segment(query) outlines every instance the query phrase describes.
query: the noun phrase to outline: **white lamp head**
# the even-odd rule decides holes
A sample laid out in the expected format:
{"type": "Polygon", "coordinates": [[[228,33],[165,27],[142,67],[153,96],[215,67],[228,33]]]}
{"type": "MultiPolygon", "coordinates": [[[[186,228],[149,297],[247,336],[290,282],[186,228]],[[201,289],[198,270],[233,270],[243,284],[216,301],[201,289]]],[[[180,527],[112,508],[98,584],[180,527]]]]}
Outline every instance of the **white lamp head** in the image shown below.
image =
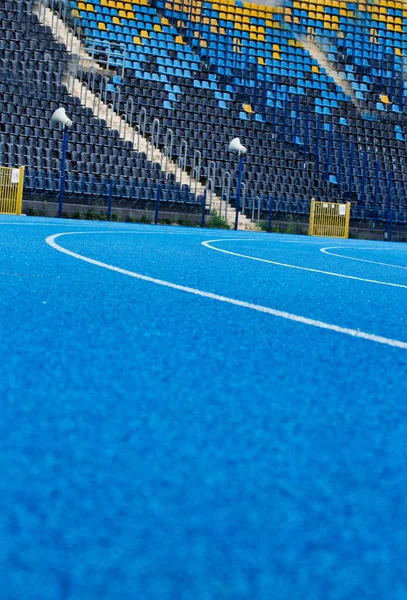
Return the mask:
{"type": "Polygon", "coordinates": [[[247,151],[246,147],[245,147],[240,143],[240,139],[237,137],[230,142],[229,149],[230,152],[236,152],[240,154],[245,154],[247,151]]]}
{"type": "Polygon", "coordinates": [[[66,128],[71,128],[72,124],[72,120],[70,120],[66,114],[65,110],[63,107],[59,107],[53,114],[51,118],[51,122],[58,124],[62,123],[65,129],[66,128]]]}

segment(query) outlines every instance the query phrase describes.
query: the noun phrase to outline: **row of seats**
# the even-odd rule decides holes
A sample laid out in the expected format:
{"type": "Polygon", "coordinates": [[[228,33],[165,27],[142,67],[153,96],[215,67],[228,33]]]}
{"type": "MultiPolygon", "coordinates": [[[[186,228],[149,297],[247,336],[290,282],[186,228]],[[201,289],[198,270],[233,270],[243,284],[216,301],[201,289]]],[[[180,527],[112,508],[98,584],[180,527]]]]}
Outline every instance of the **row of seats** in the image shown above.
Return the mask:
{"type": "MultiPolygon", "coordinates": [[[[360,80],[356,62],[356,39],[354,63],[344,55],[343,70],[362,96],[358,106],[301,44],[300,36],[307,25],[296,20],[301,7],[288,5],[284,8],[254,6],[239,2],[171,2],[131,3],[131,9],[112,0],[80,3],[70,0],[72,24],[81,26],[88,45],[102,64],[106,64],[106,49],[102,43],[118,44],[123,51],[124,71],[106,90],[108,101],[117,101],[116,87],[121,89],[120,109],[124,112],[127,99],[133,98],[136,111],[142,107],[147,109],[150,122],[156,117],[161,121],[160,146],[164,144],[165,130],[172,129],[174,138],[173,159],[179,157],[181,141],[187,139],[189,151],[187,166],[192,167],[192,153],[199,150],[202,157],[202,173],[207,175],[210,160],[216,162],[215,189],[220,193],[222,184],[221,169],[230,169],[233,195],[236,185],[236,167],[226,149],[231,138],[238,134],[248,148],[243,175],[251,193],[265,198],[269,194],[277,195],[289,210],[288,198],[296,197],[302,206],[313,196],[335,200],[353,199],[356,211],[370,205],[375,194],[378,208],[386,202],[388,172],[392,171],[391,204],[401,214],[405,208],[406,128],[403,104],[391,102],[397,92],[404,98],[404,84],[392,92],[390,75],[402,64],[396,58],[389,66],[383,56],[393,56],[388,50],[400,48],[396,31],[385,53],[379,56],[382,63],[365,72],[360,80]],[[378,100],[371,93],[371,85],[382,89],[378,100]],[[375,106],[380,101],[385,111],[375,106]]],[[[60,94],[73,112],[81,137],[70,144],[67,164],[72,172],[120,177],[135,177],[145,182],[143,170],[152,170],[151,181],[163,181],[159,165],[138,168],[130,162],[137,159],[135,151],[126,146],[117,155],[100,152],[100,146],[117,139],[117,133],[109,131],[103,119],[94,119],[90,113],[76,104],[71,108],[65,88],[60,94]],[[100,139],[87,144],[86,134],[100,139]],[[98,128],[91,132],[90,122],[98,128]]],[[[59,147],[22,152],[21,137],[29,140],[31,123],[5,119],[0,125],[7,136],[14,131],[20,142],[0,149],[11,160],[33,160],[33,167],[55,169],[59,147]]],[[[335,33],[336,52],[331,38],[331,54],[335,59],[341,55],[341,29],[327,28],[335,33]]],[[[339,16],[340,27],[351,16],[325,11],[330,17],[339,16]]],[[[5,49],[8,61],[16,49],[14,41],[5,49]]],[[[349,5],[330,8],[349,12],[349,5]]],[[[67,61],[66,48],[58,49],[67,61]]],[[[50,73],[55,65],[50,61],[50,73]]],[[[332,24],[338,21],[326,18],[332,24]]]]}

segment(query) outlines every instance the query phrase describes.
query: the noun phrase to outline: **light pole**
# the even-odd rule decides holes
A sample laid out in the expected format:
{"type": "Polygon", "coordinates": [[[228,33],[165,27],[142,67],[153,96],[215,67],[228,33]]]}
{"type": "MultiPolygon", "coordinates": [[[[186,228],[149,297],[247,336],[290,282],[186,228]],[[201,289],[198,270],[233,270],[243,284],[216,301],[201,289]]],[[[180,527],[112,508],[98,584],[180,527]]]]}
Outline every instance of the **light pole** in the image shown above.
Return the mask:
{"type": "Polygon", "coordinates": [[[243,166],[243,157],[247,150],[240,142],[240,139],[236,137],[230,142],[229,147],[229,152],[237,152],[239,155],[238,180],[237,184],[236,201],[236,205],[235,224],[234,229],[237,230],[238,228],[238,219],[240,207],[240,196],[242,180],[243,166]]]}
{"type": "Polygon", "coordinates": [[[68,138],[68,130],[72,127],[72,122],[67,116],[64,108],[60,106],[53,114],[51,118],[51,123],[61,124],[62,122],[64,132],[63,141],[63,148],[61,161],[60,178],[59,200],[58,209],[58,217],[62,218],[63,202],[65,183],[65,172],[66,158],[68,138]]]}

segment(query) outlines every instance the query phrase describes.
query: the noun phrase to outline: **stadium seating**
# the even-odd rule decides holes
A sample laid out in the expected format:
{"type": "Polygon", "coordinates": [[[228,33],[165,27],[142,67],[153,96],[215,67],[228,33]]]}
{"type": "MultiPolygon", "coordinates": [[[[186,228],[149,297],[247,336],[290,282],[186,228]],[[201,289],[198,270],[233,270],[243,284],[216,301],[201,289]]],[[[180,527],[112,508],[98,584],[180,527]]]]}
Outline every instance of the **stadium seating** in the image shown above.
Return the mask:
{"type": "Polygon", "coordinates": [[[120,139],[117,131],[110,130],[104,120],[94,118],[90,109],[81,106],[79,99],[70,96],[62,82],[64,73],[68,71],[68,57],[65,47],[55,42],[49,28],[40,25],[36,16],[29,12],[28,4],[7,0],[0,12],[1,26],[6,35],[0,41],[0,164],[8,166],[26,165],[25,190],[47,195],[55,195],[59,188],[59,176],[62,141],[61,133],[50,121],[54,110],[63,104],[75,124],[68,143],[66,188],[67,194],[87,200],[108,197],[111,189],[112,197],[128,205],[154,200],[160,183],[162,202],[192,204],[198,201],[185,184],[182,189],[170,174],[167,179],[159,164],[148,161],[145,154],[135,152],[131,143],[120,139]]]}
{"type": "MultiPolygon", "coordinates": [[[[231,173],[233,195],[236,185],[236,161],[228,152],[229,140],[238,135],[248,148],[243,174],[250,200],[259,195],[265,211],[271,198],[276,212],[308,214],[310,197],[335,201],[353,201],[352,217],[385,220],[392,209],[394,222],[407,223],[407,87],[403,77],[403,58],[407,51],[407,14],[399,1],[381,0],[373,5],[332,0],[313,2],[286,1],[283,7],[270,7],[233,0],[221,2],[146,0],[127,2],[116,0],[68,1],[70,22],[81,28],[88,50],[100,64],[117,69],[106,91],[108,101],[113,102],[116,88],[120,87],[120,109],[124,113],[127,99],[132,98],[137,108],[146,108],[150,121],[157,117],[161,123],[159,143],[164,146],[166,131],[172,130],[174,142],[173,159],[179,158],[183,139],[188,145],[188,169],[194,165],[194,152],[202,157],[202,175],[208,174],[212,160],[216,163],[215,188],[221,193],[224,169],[231,173]],[[345,75],[353,91],[351,98],[305,48],[302,40],[305,35],[311,38],[325,53],[332,66],[345,75]]],[[[160,181],[169,186],[168,197],[181,198],[182,194],[173,182],[165,182],[158,166],[147,163],[145,155],[134,158],[134,152],[76,102],[69,98],[59,80],[67,61],[67,50],[54,42],[49,32],[31,17],[27,8],[25,17],[32,30],[31,39],[46,39],[55,53],[44,72],[55,79],[46,83],[55,85],[80,115],[97,126],[92,150],[87,130],[71,149],[71,170],[86,178],[133,177],[133,183],[118,187],[117,195],[125,189],[129,198],[133,196],[134,181],[144,190],[146,172],[152,188],[160,181]],[[117,144],[118,160],[108,150],[105,157],[96,146],[105,147],[105,140],[117,144]]],[[[16,60],[16,51],[25,52],[26,45],[7,44],[7,39],[0,43],[3,60],[16,60]]],[[[3,16],[16,24],[8,9],[3,16]]],[[[56,154],[53,164],[45,163],[44,168],[55,168],[56,154]]],[[[186,198],[192,201],[192,194],[185,188],[186,198]]],[[[7,0],[7,6],[19,4],[7,0]]]]}
{"type": "Polygon", "coordinates": [[[334,200],[353,200],[353,217],[370,217],[375,204],[376,217],[384,219],[389,202],[398,220],[405,219],[407,184],[406,177],[405,101],[407,90],[402,78],[402,56],[406,43],[400,30],[385,36],[380,10],[364,11],[357,18],[379,23],[376,37],[355,23],[353,4],[341,2],[285,3],[284,7],[270,7],[230,0],[223,3],[182,0],[129,3],[101,0],[87,4],[71,1],[72,16],[82,24],[89,48],[102,50],[106,39],[121,44],[126,51],[124,76],[121,82],[122,99],[132,96],[166,127],[173,130],[177,146],[185,138],[190,148],[201,152],[204,164],[214,160],[218,166],[216,188],[220,191],[222,169],[230,169],[234,188],[236,184],[235,165],[227,151],[228,141],[237,134],[248,148],[244,175],[251,196],[272,197],[276,208],[286,212],[307,212],[311,196],[334,200]],[[357,102],[353,102],[300,43],[302,35],[311,35],[326,52],[329,43],[328,58],[352,83],[357,102]]]}

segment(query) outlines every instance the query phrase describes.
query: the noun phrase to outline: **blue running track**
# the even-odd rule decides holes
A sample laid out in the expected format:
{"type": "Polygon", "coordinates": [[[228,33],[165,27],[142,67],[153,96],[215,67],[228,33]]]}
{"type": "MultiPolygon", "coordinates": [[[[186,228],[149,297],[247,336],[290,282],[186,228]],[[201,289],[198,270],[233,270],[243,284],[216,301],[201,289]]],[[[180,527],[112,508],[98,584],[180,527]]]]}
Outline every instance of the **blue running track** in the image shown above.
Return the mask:
{"type": "Polygon", "coordinates": [[[25,218],[0,218],[0,467],[0,600],[407,600],[407,245],[223,231],[25,218]]]}

